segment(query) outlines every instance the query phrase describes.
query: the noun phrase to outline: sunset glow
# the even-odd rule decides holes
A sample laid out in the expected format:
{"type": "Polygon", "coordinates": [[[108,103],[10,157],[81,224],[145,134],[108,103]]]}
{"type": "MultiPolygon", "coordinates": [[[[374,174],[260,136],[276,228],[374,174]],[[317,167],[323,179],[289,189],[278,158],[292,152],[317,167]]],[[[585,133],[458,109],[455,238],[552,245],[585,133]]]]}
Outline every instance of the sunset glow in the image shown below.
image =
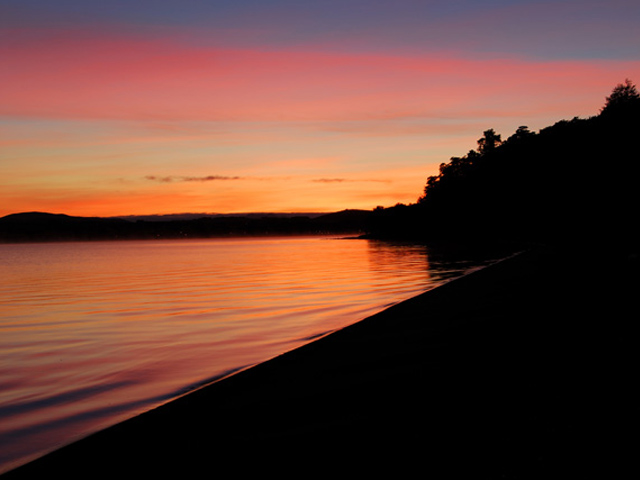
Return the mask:
{"type": "Polygon", "coordinates": [[[640,78],[640,36],[637,32],[640,8],[630,2],[491,2],[478,11],[477,2],[296,2],[294,9],[289,2],[213,2],[136,2],[136,8],[118,1],[102,9],[102,2],[47,2],[33,0],[1,2],[0,19],[0,215],[33,210],[89,216],[194,212],[263,212],[328,211],[415,202],[426,181],[448,157],[465,154],[488,127],[508,137],[520,124],[536,130],[563,119],[596,115],[611,87],[625,78],[640,78]]]}

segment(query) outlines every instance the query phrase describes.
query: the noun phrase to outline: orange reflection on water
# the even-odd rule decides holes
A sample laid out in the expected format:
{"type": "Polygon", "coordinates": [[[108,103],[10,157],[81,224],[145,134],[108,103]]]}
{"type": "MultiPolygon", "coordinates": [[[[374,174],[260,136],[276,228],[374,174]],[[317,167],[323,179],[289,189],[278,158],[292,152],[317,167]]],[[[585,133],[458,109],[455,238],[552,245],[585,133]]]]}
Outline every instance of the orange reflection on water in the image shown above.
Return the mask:
{"type": "Polygon", "coordinates": [[[265,360],[304,343],[311,339],[359,320],[389,305],[436,285],[446,277],[446,269],[439,270],[429,263],[426,247],[414,245],[395,245],[363,240],[338,240],[320,237],[290,237],[199,240],[0,245],[3,273],[0,279],[0,443],[13,445],[0,454],[0,466],[42,451],[149,408],[235,370],[265,360]]]}

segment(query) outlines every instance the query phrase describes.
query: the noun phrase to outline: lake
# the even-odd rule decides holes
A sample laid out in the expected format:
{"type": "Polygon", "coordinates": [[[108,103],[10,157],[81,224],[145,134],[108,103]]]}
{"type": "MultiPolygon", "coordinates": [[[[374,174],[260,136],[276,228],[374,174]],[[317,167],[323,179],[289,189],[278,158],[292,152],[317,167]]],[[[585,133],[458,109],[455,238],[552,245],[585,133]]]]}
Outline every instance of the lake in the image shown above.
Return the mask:
{"type": "Polygon", "coordinates": [[[0,245],[0,473],[96,431],[150,409],[225,376],[295,348],[491,262],[449,255],[422,245],[315,236],[207,239],[197,240],[19,244],[0,245]]]}

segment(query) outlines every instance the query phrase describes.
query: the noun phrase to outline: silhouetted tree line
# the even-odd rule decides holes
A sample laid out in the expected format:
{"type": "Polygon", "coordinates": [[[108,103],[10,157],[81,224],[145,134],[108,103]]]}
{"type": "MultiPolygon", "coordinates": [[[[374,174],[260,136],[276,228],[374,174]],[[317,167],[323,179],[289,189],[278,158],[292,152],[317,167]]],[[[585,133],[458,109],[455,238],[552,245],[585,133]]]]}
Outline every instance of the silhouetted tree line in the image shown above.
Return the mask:
{"type": "Polygon", "coordinates": [[[640,168],[640,96],[635,86],[628,80],[615,87],[598,115],[585,119],[563,120],[536,133],[523,126],[505,140],[492,129],[486,130],[478,141],[477,149],[440,165],[439,174],[428,178],[423,194],[415,204],[375,209],[370,228],[371,236],[385,238],[419,238],[427,240],[456,240],[463,241],[480,239],[525,242],[599,242],[614,243],[628,249],[638,249],[637,225],[640,187],[638,183],[640,168]]]}

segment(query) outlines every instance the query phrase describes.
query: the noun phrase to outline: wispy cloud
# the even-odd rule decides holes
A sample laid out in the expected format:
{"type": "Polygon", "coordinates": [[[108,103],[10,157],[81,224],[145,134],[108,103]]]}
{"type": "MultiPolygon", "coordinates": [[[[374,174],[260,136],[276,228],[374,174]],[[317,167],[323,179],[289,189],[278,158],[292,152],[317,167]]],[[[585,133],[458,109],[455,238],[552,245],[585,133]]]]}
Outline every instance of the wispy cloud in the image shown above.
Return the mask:
{"type": "MultiPolygon", "coordinates": [[[[253,177],[231,176],[219,175],[197,176],[179,176],[175,175],[169,176],[164,176],[148,175],[144,177],[147,180],[162,183],[185,182],[199,182],[222,181],[253,180],[291,180],[291,177],[253,177]]],[[[309,180],[313,183],[322,183],[326,184],[337,183],[364,183],[390,183],[392,180],[380,179],[361,179],[339,178],[318,178],[309,180]]]]}
{"type": "Polygon", "coordinates": [[[389,183],[391,180],[371,179],[358,179],[336,178],[319,178],[317,179],[313,179],[312,182],[317,183],[333,183],[356,182],[368,182],[385,183],[389,183]]]}
{"type": "Polygon", "coordinates": [[[347,181],[346,179],[340,178],[319,178],[321,179],[316,179],[312,180],[312,182],[317,183],[339,183],[347,181]]]}
{"type": "Polygon", "coordinates": [[[148,175],[144,177],[147,180],[154,181],[162,183],[181,182],[200,182],[219,181],[238,180],[242,180],[244,177],[236,176],[212,175],[196,177],[197,176],[162,176],[148,175]]]}

